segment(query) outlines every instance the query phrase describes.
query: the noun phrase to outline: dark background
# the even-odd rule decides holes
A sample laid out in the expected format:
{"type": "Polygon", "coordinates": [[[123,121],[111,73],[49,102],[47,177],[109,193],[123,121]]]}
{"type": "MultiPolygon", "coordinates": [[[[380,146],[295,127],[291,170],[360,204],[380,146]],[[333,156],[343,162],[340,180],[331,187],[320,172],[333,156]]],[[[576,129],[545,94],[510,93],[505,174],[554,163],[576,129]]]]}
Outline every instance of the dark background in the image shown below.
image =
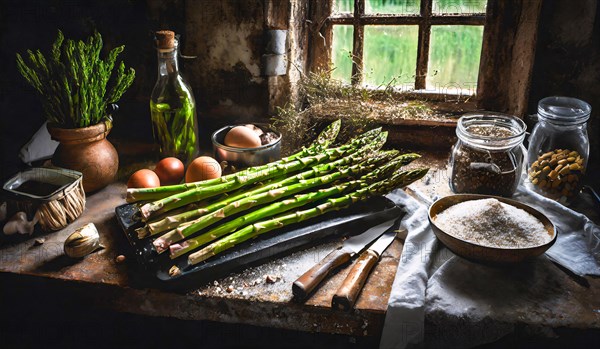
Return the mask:
{"type": "Polygon", "coordinates": [[[19,150],[45,121],[39,101],[16,69],[15,53],[25,53],[27,49],[41,49],[45,54],[55,40],[58,29],[62,30],[66,38],[85,39],[96,29],[103,35],[104,53],[114,47],[125,44],[125,50],[119,57],[127,66],[135,68],[136,76],[133,84],[119,102],[120,111],[115,117],[114,127],[111,137],[150,142],[152,138],[148,100],[157,77],[156,56],[153,40],[155,31],[162,28],[168,28],[179,33],[183,32],[184,22],[178,1],[111,0],[75,1],[43,0],[1,0],[0,7],[0,82],[0,156],[1,163],[0,180],[15,174],[22,165],[17,155],[19,150]]]}

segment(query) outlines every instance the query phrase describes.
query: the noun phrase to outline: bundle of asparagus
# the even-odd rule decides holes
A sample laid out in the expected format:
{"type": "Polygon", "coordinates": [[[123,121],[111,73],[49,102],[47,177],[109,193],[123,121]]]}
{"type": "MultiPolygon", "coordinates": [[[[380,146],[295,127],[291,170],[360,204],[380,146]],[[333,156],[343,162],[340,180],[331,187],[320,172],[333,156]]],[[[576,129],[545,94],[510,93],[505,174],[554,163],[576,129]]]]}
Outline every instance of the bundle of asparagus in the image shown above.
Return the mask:
{"type": "Polygon", "coordinates": [[[27,50],[27,55],[16,54],[16,63],[18,71],[35,90],[42,104],[47,120],[52,123],[64,128],[80,128],[95,125],[109,119],[109,106],[118,101],[126,90],[132,85],[135,75],[134,69],[125,67],[123,62],[118,63],[117,59],[120,53],[124,50],[124,46],[118,46],[109,51],[105,57],[101,58],[103,43],[101,36],[97,31],[85,41],[66,40],[62,32],[58,30],[58,35],[48,55],[44,55],[40,50],[33,51],[27,50]]]}
{"type": "Polygon", "coordinates": [[[269,231],[340,209],[373,196],[384,194],[392,190],[409,184],[425,175],[429,169],[399,170],[420,156],[414,153],[402,154],[395,150],[381,151],[388,134],[377,128],[358,136],[346,144],[333,148],[328,147],[334,142],[340,128],[340,122],[336,121],[325,129],[313,144],[290,156],[275,162],[212,180],[148,189],[128,189],[127,198],[128,202],[152,200],[140,206],[141,218],[146,224],[137,230],[139,239],[154,238],[153,245],[159,254],[170,250],[170,257],[175,258],[188,254],[188,264],[196,264],[240,243],[269,231]],[[222,224],[217,223],[230,218],[222,224]]]}

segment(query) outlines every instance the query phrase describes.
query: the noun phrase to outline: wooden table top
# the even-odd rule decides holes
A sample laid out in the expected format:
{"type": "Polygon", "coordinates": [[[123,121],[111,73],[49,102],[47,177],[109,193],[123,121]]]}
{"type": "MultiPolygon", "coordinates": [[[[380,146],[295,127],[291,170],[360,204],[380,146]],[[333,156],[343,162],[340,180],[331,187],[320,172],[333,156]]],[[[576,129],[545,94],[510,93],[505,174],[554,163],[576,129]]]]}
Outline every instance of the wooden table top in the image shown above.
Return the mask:
{"type": "MultiPolygon", "coordinates": [[[[214,280],[193,290],[179,293],[161,290],[149,283],[131,253],[131,249],[114,216],[114,208],[125,202],[125,184],[117,182],[87,198],[86,210],[78,220],[63,230],[43,235],[45,242],[37,246],[34,240],[41,235],[0,240],[0,278],[9,277],[13,280],[27,277],[57,281],[47,283],[45,287],[56,287],[76,293],[80,299],[91,299],[96,305],[118,311],[155,316],[174,317],[189,320],[208,320],[296,330],[361,336],[368,335],[380,335],[382,329],[392,284],[402,252],[403,244],[398,238],[386,251],[367,282],[356,304],[356,310],[348,313],[334,310],[330,307],[331,297],[348,272],[348,266],[330,278],[303,304],[292,300],[291,284],[294,280],[341,243],[340,239],[323,242],[314,246],[226,276],[216,276],[214,280]],[[63,242],[72,231],[88,222],[93,222],[98,228],[104,248],[80,260],[71,260],[63,254],[63,242]],[[115,259],[120,254],[128,257],[124,263],[117,263],[115,259]],[[267,276],[276,281],[267,283],[267,276]]],[[[416,165],[428,165],[434,169],[426,179],[414,185],[424,193],[431,196],[448,191],[445,154],[421,158],[416,165]]],[[[586,292],[568,284],[566,292],[582,293],[582,300],[595,304],[588,294],[599,295],[600,285],[594,278],[586,292]]]]}

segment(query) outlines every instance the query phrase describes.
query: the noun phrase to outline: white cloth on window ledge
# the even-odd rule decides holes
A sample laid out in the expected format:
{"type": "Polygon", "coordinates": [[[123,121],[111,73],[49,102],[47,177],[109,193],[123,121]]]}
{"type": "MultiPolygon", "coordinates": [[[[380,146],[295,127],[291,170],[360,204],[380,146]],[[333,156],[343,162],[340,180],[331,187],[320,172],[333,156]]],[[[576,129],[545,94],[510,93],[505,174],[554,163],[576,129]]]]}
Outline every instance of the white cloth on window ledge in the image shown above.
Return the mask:
{"type": "MultiPolygon", "coordinates": [[[[520,184],[513,199],[527,204],[544,213],[556,226],[558,233],[557,241],[543,256],[517,269],[511,268],[500,269],[469,262],[455,255],[437,240],[428,221],[428,203],[420,202],[400,189],[390,193],[388,197],[407,212],[400,225],[408,231],[403,251],[391,292],[380,345],[382,349],[399,348],[420,344],[424,341],[425,313],[439,316],[468,314],[474,318],[488,319],[490,312],[511,312],[515,304],[506,305],[507,295],[514,291],[515,285],[523,285],[522,278],[529,277],[530,288],[518,294],[514,302],[534,302],[526,294],[548,292],[544,277],[555,271],[548,272],[549,268],[557,268],[548,259],[553,260],[578,275],[600,275],[600,228],[583,215],[529,190],[520,184]],[[473,288],[473,292],[465,292],[465,288],[473,288]]],[[[472,346],[492,342],[511,332],[513,327],[494,326],[494,332],[463,328],[455,332],[455,338],[438,338],[426,345],[472,346]]]]}

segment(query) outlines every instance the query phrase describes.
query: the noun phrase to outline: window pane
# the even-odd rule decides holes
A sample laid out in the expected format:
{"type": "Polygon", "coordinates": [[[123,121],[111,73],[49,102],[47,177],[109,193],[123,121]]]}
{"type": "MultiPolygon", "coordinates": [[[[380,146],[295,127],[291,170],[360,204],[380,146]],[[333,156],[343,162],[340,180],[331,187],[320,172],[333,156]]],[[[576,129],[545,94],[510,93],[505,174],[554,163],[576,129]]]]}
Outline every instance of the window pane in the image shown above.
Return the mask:
{"type": "Polygon", "coordinates": [[[394,78],[394,85],[410,89],[414,88],[414,77],[416,69],[417,46],[418,34],[418,26],[365,26],[364,51],[364,82],[370,85],[379,86],[387,84],[394,78]]]}
{"type": "Polygon", "coordinates": [[[389,14],[420,14],[420,0],[366,0],[365,9],[365,13],[374,14],[372,13],[389,14]]]}
{"type": "Polygon", "coordinates": [[[434,14],[438,14],[473,13],[486,13],[486,8],[487,0],[433,0],[433,8],[432,10],[434,14]]]}
{"type": "Polygon", "coordinates": [[[455,93],[460,92],[474,94],[476,89],[481,51],[482,42],[483,26],[445,25],[432,26],[431,31],[427,83],[427,89],[433,89],[441,91],[443,93],[455,93]]]}
{"type": "Polygon", "coordinates": [[[335,25],[333,28],[333,37],[332,60],[335,69],[332,73],[332,77],[345,82],[350,83],[352,72],[352,57],[353,35],[353,26],[347,25],[335,25]]]}
{"type": "Polygon", "coordinates": [[[333,12],[336,13],[349,13],[347,12],[353,13],[354,11],[354,0],[335,0],[334,4],[333,5],[333,12]]]}

